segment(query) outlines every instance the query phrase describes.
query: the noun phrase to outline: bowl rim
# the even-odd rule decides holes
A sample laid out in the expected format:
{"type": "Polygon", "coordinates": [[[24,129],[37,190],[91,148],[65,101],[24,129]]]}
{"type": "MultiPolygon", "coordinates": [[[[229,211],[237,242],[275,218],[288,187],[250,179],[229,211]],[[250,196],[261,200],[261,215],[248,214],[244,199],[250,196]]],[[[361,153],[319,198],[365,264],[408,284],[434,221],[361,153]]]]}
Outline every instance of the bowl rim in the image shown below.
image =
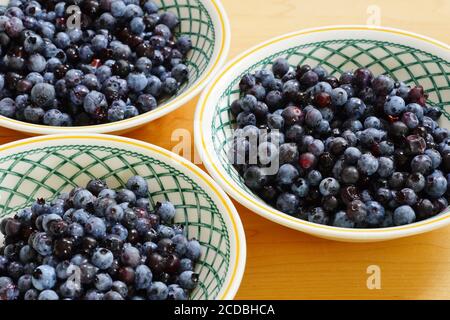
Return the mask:
{"type": "Polygon", "coordinates": [[[373,229],[359,229],[341,228],[316,224],[293,217],[278,210],[260,200],[256,199],[257,196],[251,197],[239,187],[235,186],[221,165],[216,164],[217,160],[215,152],[211,142],[211,135],[208,129],[209,124],[204,121],[205,113],[211,112],[215,108],[207,108],[211,104],[211,94],[219,81],[233,71],[234,67],[240,63],[250,61],[255,54],[263,51],[267,47],[271,47],[284,40],[310,35],[314,33],[323,33],[335,31],[359,31],[384,32],[396,36],[410,37],[441,49],[450,51],[450,46],[438,40],[415,33],[399,29],[386,27],[375,27],[363,25],[334,25],[315,28],[304,29],[276,37],[261,43],[247,50],[229,62],[211,82],[200,97],[195,113],[194,132],[196,148],[207,170],[217,183],[222,186],[227,193],[238,202],[254,212],[267,219],[287,227],[320,237],[338,241],[365,242],[384,241],[424,233],[450,224],[450,209],[443,213],[430,219],[404,226],[373,229]]]}
{"type": "Polygon", "coordinates": [[[150,154],[155,153],[169,161],[173,161],[180,166],[177,170],[188,172],[209,186],[209,194],[213,193],[216,199],[221,202],[227,211],[222,214],[229,216],[231,223],[229,232],[234,234],[236,244],[234,248],[235,252],[234,260],[230,259],[229,277],[227,281],[219,292],[219,296],[215,300],[232,300],[235,296],[240,286],[245,269],[247,252],[246,247],[246,238],[243,226],[239,215],[233,203],[228,196],[214,180],[205,172],[195,165],[179,155],[155,145],[135,139],[111,135],[101,134],[57,134],[53,135],[46,135],[23,139],[8,143],[0,146],[0,158],[6,149],[10,151],[15,148],[30,145],[31,149],[35,143],[40,143],[48,141],[65,141],[66,139],[89,140],[88,143],[93,144],[99,141],[120,145],[125,149],[129,146],[137,147],[150,154]]]}
{"type": "MultiPolygon", "coordinates": [[[[216,33],[222,35],[220,41],[217,55],[215,61],[210,62],[211,65],[202,76],[181,94],[172,100],[151,111],[144,113],[132,118],[126,119],[120,121],[96,125],[72,127],[59,127],[28,123],[0,115],[0,126],[27,134],[36,135],[66,133],[109,133],[130,131],[135,128],[155,120],[179,108],[187,103],[200,93],[204,88],[221,69],[227,58],[229,53],[231,40],[231,30],[229,18],[220,0],[207,0],[208,8],[212,8],[219,19],[215,25],[216,33]]],[[[206,0],[199,0],[204,4],[206,0]]]]}

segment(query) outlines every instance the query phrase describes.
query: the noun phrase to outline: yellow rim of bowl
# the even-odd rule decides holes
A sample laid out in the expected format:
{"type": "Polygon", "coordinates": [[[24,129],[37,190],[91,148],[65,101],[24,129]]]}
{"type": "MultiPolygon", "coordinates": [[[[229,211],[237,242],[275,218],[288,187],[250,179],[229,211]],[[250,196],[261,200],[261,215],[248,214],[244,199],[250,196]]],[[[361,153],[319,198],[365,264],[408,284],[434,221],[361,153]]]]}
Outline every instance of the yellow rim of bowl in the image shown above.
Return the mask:
{"type": "MultiPolygon", "coordinates": [[[[217,2],[217,0],[210,0],[212,3],[219,17],[221,29],[223,34],[221,41],[220,48],[216,60],[210,69],[197,84],[189,88],[185,92],[168,103],[152,111],[139,115],[135,117],[111,123],[88,126],[70,127],[59,127],[40,125],[17,120],[2,116],[0,118],[4,121],[9,122],[23,126],[33,128],[49,129],[50,128],[55,131],[70,131],[83,130],[91,128],[104,128],[120,124],[121,125],[133,121],[144,118],[157,113],[161,113],[162,111],[174,106],[175,104],[184,99],[194,91],[205,83],[208,78],[214,71],[221,59],[222,54],[225,49],[225,42],[228,36],[226,27],[225,26],[225,20],[222,12],[217,2]]],[[[125,131],[126,129],[120,129],[125,131]]]]}
{"type": "Polygon", "coordinates": [[[26,145],[37,142],[37,143],[41,142],[68,139],[83,139],[111,141],[130,145],[152,151],[169,158],[186,168],[209,186],[225,207],[227,211],[226,213],[231,221],[236,240],[236,256],[234,264],[231,268],[232,272],[229,283],[222,294],[218,299],[221,300],[226,299],[234,283],[238,270],[240,254],[241,249],[245,249],[241,245],[240,232],[232,210],[226,198],[224,198],[220,191],[211,181],[212,179],[197,167],[178,155],[174,154],[159,147],[147,143],[132,139],[106,135],[97,134],[95,135],[53,135],[30,138],[10,143],[0,147],[0,152],[10,149],[26,145]]]}
{"type": "Polygon", "coordinates": [[[217,84],[225,74],[237,64],[252,54],[264,48],[279,42],[302,35],[317,33],[322,32],[347,30],[354,31],[374,31],[383,32],[411,37],[419,40],[424,41],[446,50],[450,50],[449,46],[445,44],[427,37],[401,30],[360,26],[339,26],[337,27],[327,27],[315,29],[304,30],[275,38],[253,48],[238,57],[225,67],[223,71],[216,77],[201,99],[200,106],[198,127],[203,151],[206,155],[207,159],[207,163],[220,178],[223,183],[224,183],[239,196],[245,199],[258,208],[268,212],[282,219],[300,226],[313,227],[317,229],[322,229],[345,234],[370,233],[370,234],[387,233],[395,231],[408,230],[450,219],[450,214],[426,220],[409,225],[396,227],[373,229],[348,229],[316,224],[298,219],[283,213],[267,205],[263,205],[247,195],[239,189],[234,186],[222,173],[213,160],[205,141],[202,124],[206,105],[213,90],[217,84]]]}

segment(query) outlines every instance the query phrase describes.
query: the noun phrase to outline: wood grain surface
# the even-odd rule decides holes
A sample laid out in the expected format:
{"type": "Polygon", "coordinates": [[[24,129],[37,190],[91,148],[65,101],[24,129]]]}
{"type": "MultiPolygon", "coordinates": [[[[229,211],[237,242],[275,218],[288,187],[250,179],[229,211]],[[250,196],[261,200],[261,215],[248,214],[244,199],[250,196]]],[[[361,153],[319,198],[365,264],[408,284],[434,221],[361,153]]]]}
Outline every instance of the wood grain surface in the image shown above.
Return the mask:
{"type": "MultiPolygon", "coordinates": [[[[248,256],[246,270],[237,299],[446,299],[450,299],[450,227],[424,235],[390,242],[370,244],[347,244],[318,239],[280,226],[265,220],[236,203],[246,231],[248,256]],[[366,270],[369,265],[378,265],[381,269],[381,290],[369,290],[366,285],[367,275],[366,270]]],[[[231,22],[232,36],[230,58],[258,43],[281,34],[305,28],[337,24],[366,24],[368,17],[368,7],[375,4],[381,11],[381,25],[405,29],[432,37],[449,44],[450,0],[444,0],[372,0],[368,1],[342,0],[338,1],[332,0],[309,1],[303,0],[222,0],[231,22]]],[[[161,146],[171,150],[178,142],[171,139],[174,130],[182,128],[192,132],[193,119],[197,98],[169,115],[126,135],[161,146]]],[[[0,128],[0,144],[26,137],[23,134],[0,128]]]]}

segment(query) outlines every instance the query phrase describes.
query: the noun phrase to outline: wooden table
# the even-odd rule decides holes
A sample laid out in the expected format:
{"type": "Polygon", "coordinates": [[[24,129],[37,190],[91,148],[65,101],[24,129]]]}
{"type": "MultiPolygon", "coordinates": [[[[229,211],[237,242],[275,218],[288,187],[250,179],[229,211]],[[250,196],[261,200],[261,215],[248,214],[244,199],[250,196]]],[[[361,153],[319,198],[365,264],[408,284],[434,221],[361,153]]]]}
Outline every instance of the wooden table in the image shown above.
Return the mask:
{"type": "MultiPolygon", "coordinates": [[[[248,257],[245,275],[237,299],[372,299],[450,299],[450,227],[424,235],[396,241],[371,244],[350,244],[333,242],[319,239],[279,226],[260,217],[236,203],[246,231],[248,257]],[[367,275],[366,270],[369,265],[378,265],[381,269],[382,290],[369,290],[366,285],[367,275]]],[[[429,0],[425,2],[418,0],[400,1],[378,0],[323,0],[317,1],[295,0],[222,0],[230,18],[233,34],[229,59],[248,48],[274,36],[304,28],[336,24],[366,24],[368,17],[367,11],[370,5],[376,4],[381,11],[381,24],[417,32],[449,43],[450,0],[429,0]]],[[[178,142],[170,140],[174,129],[184,128],[192,132],[193,116],[197,100],[195,99],[172,114],[128,134],[126,136],[149,142],[171,150],[178,142]]],[[[22,134],[0,128],[0,144],[23,138],[22,134]]]]}

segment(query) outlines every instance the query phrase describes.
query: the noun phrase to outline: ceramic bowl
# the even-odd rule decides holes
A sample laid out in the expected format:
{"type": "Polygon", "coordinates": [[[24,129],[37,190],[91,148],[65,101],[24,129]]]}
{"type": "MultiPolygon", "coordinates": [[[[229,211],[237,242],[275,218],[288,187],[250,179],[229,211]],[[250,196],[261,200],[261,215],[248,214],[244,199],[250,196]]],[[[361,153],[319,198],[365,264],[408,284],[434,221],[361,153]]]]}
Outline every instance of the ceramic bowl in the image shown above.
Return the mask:
{"type": "Polygon", "coordinates": [[[444,115],[439,125],[450,128],[450,115],[446,109],[450,104],[450,49],[448,45],[424,36],[401,30],[386,28],[372,28],[365,26],[334,26],[322,28],[303,30],[272,39],[249,50],[232,61],[215,78],[204,92],[197,107],[195,119],[195,132],[196,146],[207,169],[215,180],[236,200],[251,210],[272,221],[316,236],[343,241],[380,241],[418,234],[439,228],[450,224],[450,215],[448,211],[431,219],[405,226],[382,229],[346,229],[316,224],[301,220],[283,213],[267,204],[246,187],[243,180],[228,159],[227,155],[236,121],[230,111],[231,102],[239,96],[239,81],[244,74],[266,67],[270,68],[272,61],[279,57],[287,58],[293,67],[299,64],[322,65],[333,75],[364,66],[370,68],[374,74],[387,74],[410,85],[421,84],[429,95],[428,103],[442,108],[444,115]]]}
{"type": "Polygon", "coordinates": [[[167,114],[177,109],[195,97],[221,68],[229,52],[230,40],[230,28],[228,18],[220,0],[154,0],[164,10],[175,12],[180,17],[180,25],[177,35],[186,35],[191,36],[193,47],[187,58],[187,65],[189,69],[189,79],[180,89],[175,96],[161,103],[157,109],[123,121],[91,126],[77,127],[60,127],[37,125],[11,119],[0,115],[0,126],[23,132],[32,135],[67,133],[77,132],[82,133],[122,133],[146,124],[167,114]]]}
{"type": "Polygon", "coordinates": [[[159,201],[171,201],[176,207],[175,223],[185,226],[188,237],[198,239],[202,247],[202,256],[195,270],[200,276],[199,286],[194,290],[190,298],[195,300],[206,299],[232,299],[239,287],[245,266],[246,254],[246,241],[241,221],[232,203],[228,197],[208,175],[186,160],[161,148],[135,140],[105,135],[56,135],[37,137],[0,146],[0,218],[12,215],[20,209],[29,206],[37,198],[52,199],[55,195],[69,190],[76,186],[85,186],[90,179],[97,178],[104,179],[113,188],[123,187],[129,177],[137,174],[146,178],[149,184],[152,205],[159,201]]]}

